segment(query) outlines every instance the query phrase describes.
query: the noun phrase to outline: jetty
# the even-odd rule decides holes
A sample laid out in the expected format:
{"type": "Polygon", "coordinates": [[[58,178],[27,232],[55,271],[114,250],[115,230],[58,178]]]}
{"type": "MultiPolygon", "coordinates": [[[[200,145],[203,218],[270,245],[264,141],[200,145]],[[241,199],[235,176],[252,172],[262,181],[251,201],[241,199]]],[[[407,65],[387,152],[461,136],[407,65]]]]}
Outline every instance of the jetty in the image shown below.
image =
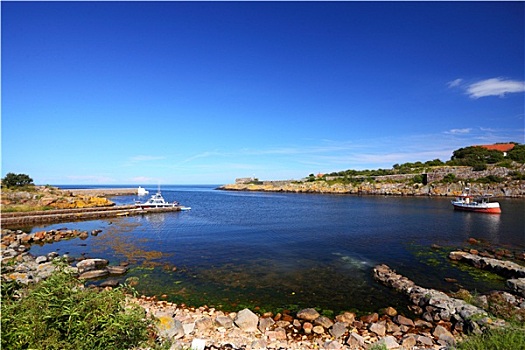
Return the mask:
{"type": "Polygon", "coordinates": [[[134,205],[123,205],[121,206],[99,207],[84,208],[64,209],[24,212],[14,212],[2,213],[0,217],[0,224],[2,228],[18,227],[28,225],[67,222],[73,221],[102,219],[106,218],[149,214],[152,213],[159,213],[181,211],[183,207],[179,206],[158,208],[148,208],[146,209],[138,208],[134,205]]]}

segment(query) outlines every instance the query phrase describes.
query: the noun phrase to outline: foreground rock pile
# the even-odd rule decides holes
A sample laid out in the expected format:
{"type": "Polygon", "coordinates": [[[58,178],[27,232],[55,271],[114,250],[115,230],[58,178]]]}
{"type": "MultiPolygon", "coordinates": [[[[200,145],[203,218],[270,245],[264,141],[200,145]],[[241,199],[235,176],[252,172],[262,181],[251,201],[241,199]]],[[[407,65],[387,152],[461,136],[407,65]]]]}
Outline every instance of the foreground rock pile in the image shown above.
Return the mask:
{"type": "Polygon", "coordinates": [[[155,301],[150,298],[142,298],[137,301],[146,309],[148,314],[158,318],[158,331],[161,339],[170,339],[173,343],[172,349],[185,349],[196,343],[205,345],[207,349],[366,349],[372,344],[384,344],[387,349],[444,349],[455,343],[454,335],[443,325],[421,320],[414,321],[397,313],[396,309],[388,308],[382,316],[376,313],[358,318],[354,313],[346,312],[339,315],[333,320],[321,315],[314,309],[305,309],[298,312],[295,317],[287,313],[274,315],[270,313],[259,316],[247,308],[235,313],[226,313],[208,307],[188,308],[162,301],[155,301]]]}

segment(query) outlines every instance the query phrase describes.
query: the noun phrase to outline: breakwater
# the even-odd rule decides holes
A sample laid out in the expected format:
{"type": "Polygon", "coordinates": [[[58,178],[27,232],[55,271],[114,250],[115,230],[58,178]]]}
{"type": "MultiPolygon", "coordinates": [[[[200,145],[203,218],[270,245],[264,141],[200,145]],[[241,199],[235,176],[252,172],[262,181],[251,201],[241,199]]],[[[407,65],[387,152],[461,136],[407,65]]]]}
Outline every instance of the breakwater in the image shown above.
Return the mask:
{"type": "Polygon", "coordinates": [[[0,220],[1,227],[18,227],[27,225],[66,222],[84,220],[91,220],[115,217],[137,215],[143,215],[153,213],[157,213],[178,211],[183,210],[181,206],[161,208],[154,208],[142,209],[132,205],[125,205],[121,206],[85,208],[66,209],[42,211],[2,213],[0,220]]]}

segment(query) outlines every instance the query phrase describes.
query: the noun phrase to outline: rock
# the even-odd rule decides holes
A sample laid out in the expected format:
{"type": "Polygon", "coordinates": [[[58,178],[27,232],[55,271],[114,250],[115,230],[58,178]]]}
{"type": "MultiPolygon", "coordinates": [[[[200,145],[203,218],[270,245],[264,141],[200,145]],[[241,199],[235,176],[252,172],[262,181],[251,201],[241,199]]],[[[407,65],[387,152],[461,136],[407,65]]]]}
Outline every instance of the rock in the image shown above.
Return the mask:
{"type": "Polygon", "coordinates": [[[433,346],[433,342],[432,339],[426,336],[420,335],[417,336],[417,341],[422,344],[426,346],[433,346]]]}
{"type": "Polygon", "coordinates": [[[399,345],[395,337],[389,335],[379,340],[377,344],[383,345],[388,349],[394,349],[399,348],[399,345]]]}
{"type": "Polygon", "coordinates": [[[323,345],[323,349],[330,350],[338,350],[342,349],[342,348],[341,344],[337,341],[333,340],[335,341],[328,341],[323,345]]]}
{"type": "Polygon", "coordinates": [[[431,328],[434,326],[431,323],[420,319],[417,319],[414,323],[415,327],[420,328],[431,328]]]}
{"type": "Polygon", "coordinates": [[[347,329],[347,323],[341,322],[336,322],[331,328],[330,330],[330,334],[335,338],[337,339],[341,337],[346,333],[347,329]]]}
{"type": "Polygon", "coordinates": [[[415,346],[417,342],[416,337],[412,334],[408,334],[410,335],[405,335],[402,339],[402,344],[403,348],[408,349],[413,349],[415,346]]]}
{"type": "Polygon", "coordinates": [[[106,268],[110,274],[115,275],[119,275],[123,274],[127,272],[127,267],[123,266],[107,266],[106,268]]]}
{"type": "Polygon", "coordinates": [[[93,279],[103,277],[109,275],[109,272],[106,270],[91,270],[80,274],[78,277],[80,279],[93,279]]]}
{"type": "Polygon", "coordinates": [[[405,325],[410,327],[414,327],[415,326],[413,321],[410,319],[402,315],[397,315],[394,319],[395,322],[401,325],[405,325]]]}
{"type": "Polygon", "coordinates": [[[237,326],[242,330],[245,332],[255,332],[257,331],[257,327],[259,320],[258,316],[254,314],[251,310],[247,309],[243,309],[237,314],[234,321],[237,326]]]}
{"type": "Polygon", "coordinates": [[[313,327],[313,332],[316,334],[320,334],[318,335],[324,334],[324,327],[319,325],[313,327]]]}
{"type": "Polygon", "coordinates": [[[357,333],[351,332],[346,342],[346,344],[350,346],[352,348],[356,348],[360,349],[365,348],[365,338],[357,333]]]}
{"type": "Polygon", "coordinates": [[[333,326],[334,323],[328,317],[322,316],[320,316],[314,320],[314,324],[316,325],[320,325],[327,329],[328,329],[333,326]]]}
{"type": "Polygon", "coordinates": [[[103,281],[100,285],[100,287],[110,287],[114,288],[118,286],[121,283],[118,280],[114,279],[109,279],[105,281],[103,281]]]}
{"type": "Polygon", "coordinates": [[[281,340],[286,340],[286,333],[285,329],[279,327],[272,331],[266,331],[265,334],[268,338],[270,341],[281,340]]]}
{"type": "Polygon", "coordinates": [[[157,328],[161,337],[165,339],[176,339],[184,337],[184,329],[182,323],[178,320],[174,319],[169,313],[162,312],[155,315],[157,319],[157,328]]]}
{"type": "Polygon", "coordinates": [[[212,319],[208,317],[204,317],[197,319],[195,322],[195,326],[199,331],[206,330],[212,328],[213,324],[212,319]]]}
{"type": "Polygon", "coordinates": [[[302,327],[303,327],[303,329],[306,335],[307,334],[311,334],[311,333],[313,330],[313,325],[309,322],[305,322],[302,327]]]}
{"type": "Polygon", "coordinates": [[[308,321],[313,321],[319,317],[320,315],[315,309],[311,308],[307,308],[302,310],[297,313],[297,318],[308,321]]]}
{"type": "Polygon", "coordinates": [[[81,273],[92,270],[103,268],[107,266],[109,262],[105,259],[86,259],[77,263],[76,266],[78,269],[80,274],[81,273]]]}
{"type": "Polygon", "coordinates": [[[397,315],[397,310],[392,307],[387,307],[386,309],[385,307],[384,314],[390,317],[393,317],[397,315]]]}
{"type": "Polygon", "coordinates": [[[44,263],[48,261],[48,258],[45,256],[38,256],[35,260],[36,263],[39,264],[44,263]]]}
{"type": "Polygon", "coordinates": [[[514,292],[521,296],[525,297],[525,278],[519,278],[515,279],[508,279],[506,283],[509,288],[514,292]]]}
{"type": "Polygon", "coordinates": [[[372,323],[377,322],[379,318],[377,313],[372,313],[374,314],[367,315],[360,317],[360,320],[365,323],[372,323]]]}
{"type": "Polygon", "coordinates": [[[343,312],[345,313],[336,316],[336,321],[350,324],[354,322],[355,318],[355,313],[349,312],[343,312]]]}
{"type": "Polygon", "coordinates": [[[220,327],[222,327],[226,329],[229,329],[233,327],[233,320],[228,316],[217,316],[215,319],[215,324],[220,327]]]}
{"type": "Polygon", "coordinates": [[[368,326],[369,330],[373,332],[379,336],[385,336],[386,332],[386,328],[383,324],[379,323],[372,323],[369,327],[368,326]]]}

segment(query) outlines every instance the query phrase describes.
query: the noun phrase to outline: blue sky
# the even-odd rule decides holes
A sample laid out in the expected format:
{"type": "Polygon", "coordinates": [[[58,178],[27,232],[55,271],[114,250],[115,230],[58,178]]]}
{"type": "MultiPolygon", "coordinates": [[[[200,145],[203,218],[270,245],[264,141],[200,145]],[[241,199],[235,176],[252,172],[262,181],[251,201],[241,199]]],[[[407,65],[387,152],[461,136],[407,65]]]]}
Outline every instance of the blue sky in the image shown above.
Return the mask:
{"type": "Polygon", "coordinates": [[[313,173],[357,169],[391,168],[393,164],[436,159],[448,160],[455,149],[471,145],[512,141],[524,143],[524,12],[523,2],[154,2],[1,2],[2,144],[2,176],[9,172],[29,174],[37,184],[229,184],[237,177],[255,176],[263,180],[298,179],[313,173]]]}

